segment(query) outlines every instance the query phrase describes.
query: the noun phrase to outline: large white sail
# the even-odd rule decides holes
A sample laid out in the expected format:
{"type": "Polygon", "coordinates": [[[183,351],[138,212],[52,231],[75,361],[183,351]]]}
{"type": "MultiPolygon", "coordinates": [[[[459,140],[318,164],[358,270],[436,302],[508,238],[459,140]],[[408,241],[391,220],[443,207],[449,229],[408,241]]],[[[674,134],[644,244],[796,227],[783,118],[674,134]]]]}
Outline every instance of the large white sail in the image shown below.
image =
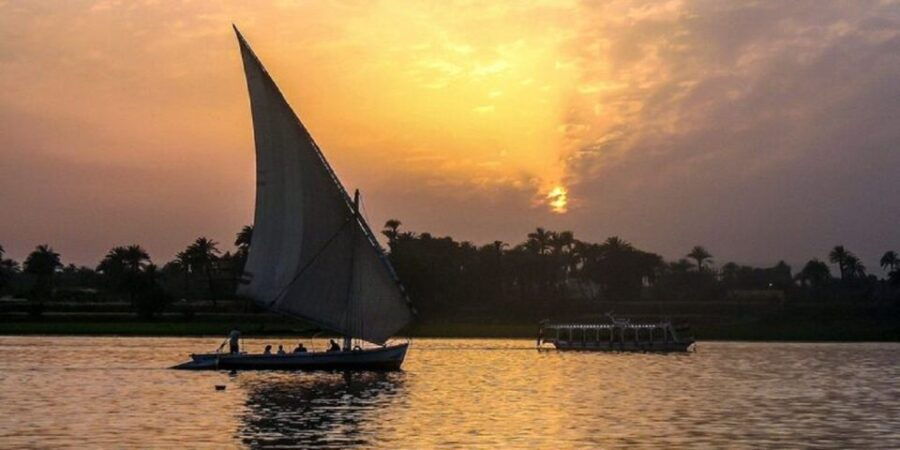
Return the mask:
{"type": "Polygon", "coordinates": [[[253,236],[239,294],[250,297],[269,310],[302,318],[328,329],[376,343],[382,343],[411,320],[411,308],[393,271],[368,227],[315,143],[245,40],[235,27],[240,47],[250,96],[257,161],[257,194],[253,236]]]}

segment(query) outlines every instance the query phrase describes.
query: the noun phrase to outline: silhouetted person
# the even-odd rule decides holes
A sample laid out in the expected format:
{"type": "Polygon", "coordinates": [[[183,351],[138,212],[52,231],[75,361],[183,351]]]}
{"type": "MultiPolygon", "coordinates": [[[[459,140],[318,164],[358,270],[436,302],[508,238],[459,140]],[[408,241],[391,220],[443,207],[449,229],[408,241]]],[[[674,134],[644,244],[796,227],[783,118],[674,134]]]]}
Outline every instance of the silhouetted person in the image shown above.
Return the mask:
{"type": "Polygon", "coordinates": [[[284,350],[282,345],[279,344],[278,347],[277,354],[280,355],[284,355],[286,354],[285,350],[284,350]]]}
{"type": "Polygon", "coordinates": [[[264,350],[263,354],[268,355],[272,354],[271,353],[272,346],[267,344],[264,350]]]}
{"type": "Polygon", "coordinates": [[[293,350],[293,353],[305,353],[308,351],[302,343],[298,343],[297,347],[293,350]]]}
{"type": "Polygon", "coordinates": [[[229,341],[230,353],[235,354],[239,353],[239,348],[240,332],[237,328],[233,328],[229,335],[229,341]]]}
{"type": "Polygon", "coordinates": [[[328,350],[328,352],[337,352],[341,351],[341,347],[340,346],[334,339],[330,339],[330,346],[328,350]]]}

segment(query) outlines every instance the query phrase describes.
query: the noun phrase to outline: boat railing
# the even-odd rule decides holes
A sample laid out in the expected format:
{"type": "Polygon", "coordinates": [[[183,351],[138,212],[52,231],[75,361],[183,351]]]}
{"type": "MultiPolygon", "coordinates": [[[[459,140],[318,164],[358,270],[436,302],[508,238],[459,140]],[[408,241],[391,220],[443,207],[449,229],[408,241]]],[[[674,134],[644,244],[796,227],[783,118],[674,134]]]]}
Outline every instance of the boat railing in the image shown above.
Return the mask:
{"type": "Polygon", "coordinates": [[[633,323],[629,320],[616,319],[608,323],[558,323],[542,322],[538,337],[538,347],[545,343],[569,347],[582,347],[595,346],[604,343],[611,345],[629,342],[639,345],[651,346],[658,344],[678,343],[683,341],[670,320],[648,323],[633,323]],[[601,337],[601,333],[606,335],[601,337]]]}

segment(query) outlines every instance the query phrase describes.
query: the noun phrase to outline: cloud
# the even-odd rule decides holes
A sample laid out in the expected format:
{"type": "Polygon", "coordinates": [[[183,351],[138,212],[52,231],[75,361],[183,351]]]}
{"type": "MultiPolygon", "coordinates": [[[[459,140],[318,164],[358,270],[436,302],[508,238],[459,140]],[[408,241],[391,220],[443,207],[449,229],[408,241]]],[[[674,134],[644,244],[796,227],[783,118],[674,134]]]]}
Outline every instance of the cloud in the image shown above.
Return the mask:
{"type": "Polygon", "coordinates": [[[65,248],[64,258],[91,263],[117,242],[143,241],[155,256],[167,258],[203,230],[224,243],[252,216],[252,138],[245,86],[230,24],[237,22],[348,186],[362,188],[376,226],[394,216],[411,227],[478,241],[518,240],[536,226],[574,230],[577,236],[596,241],[616,233],[644,248],[676,258],[698,242],[713,250],[717,259],[766,264],[781,256],[792,262],[823,255],[829,246],[842,243],[871,261],[900,240],[900,210],[890,202],[898,197],[898,55],[899,3],[891,1],[539,1],[472,2],[253,2],[0,2],[0,211],[11,211],[0,224],[1,243],[16,256],[43,240],[65,248]],[[546,197],[557,186],[567,190],[567,214],[553,214],[546,197]],[[92,217],[103,218],[101,235],[89,224],[92,217]]]}
{"type": "Polygon", "coordinates": [[[609,84],[622,87],[572,96],[565,126],[580,131],[571,137],[565,160],[573,197],[580,198],[585,230],[596,233],[621,233],[642,244],[676,257],[698,242],[721,252],[720,262],[732,258],[753,262],[770,262],[783,257],[797,262],[813,256],[822,257],[829,246],[845,242],[871,260],[900,240],[900,211],[893,204],[900,190],[893,174],[900,173],[900,129],[895,125],[900,112],[900,9],[896,2],[671,2],[658,8],[638,2],[611,2],[588,7],[581,32],[570,44],[586,86],[609,84]]]}

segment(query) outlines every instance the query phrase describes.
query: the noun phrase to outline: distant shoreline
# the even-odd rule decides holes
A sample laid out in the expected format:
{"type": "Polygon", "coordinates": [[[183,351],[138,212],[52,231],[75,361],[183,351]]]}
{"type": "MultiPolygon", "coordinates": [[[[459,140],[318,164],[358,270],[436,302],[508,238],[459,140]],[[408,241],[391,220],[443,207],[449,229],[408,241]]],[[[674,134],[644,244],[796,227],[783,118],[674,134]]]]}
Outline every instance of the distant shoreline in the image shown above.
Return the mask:
{"type": "MultiPolygon", "coordinates": [[[[235,324],[249,337],[300,336],[311,336],[312,332],[303,328],[302,323],[295,326],[284,323],[264,323],[222,321],[108,320],[76,321],[30,320],[26,319],[0,322],[0,335],[106,336],[141,337],[189,337],[222,336],[235,324]]],[[[854,319],[838,322],[820,322],[792,320],[788,323],[749,321],[717,326],[705,325],[692,327],[692,334],[699,340],[715,341],[780,342],[900,342],[900,326],[896,321],[854,319]]],[[[404,334],[414,338],[486,338],[533,339],[537,337],[538,324],[514,323],[505,324],[461,323],[427,323],[416,325],[404,334]]],[[[320,333],[324,338],[330,334],[320,333]]]]}

